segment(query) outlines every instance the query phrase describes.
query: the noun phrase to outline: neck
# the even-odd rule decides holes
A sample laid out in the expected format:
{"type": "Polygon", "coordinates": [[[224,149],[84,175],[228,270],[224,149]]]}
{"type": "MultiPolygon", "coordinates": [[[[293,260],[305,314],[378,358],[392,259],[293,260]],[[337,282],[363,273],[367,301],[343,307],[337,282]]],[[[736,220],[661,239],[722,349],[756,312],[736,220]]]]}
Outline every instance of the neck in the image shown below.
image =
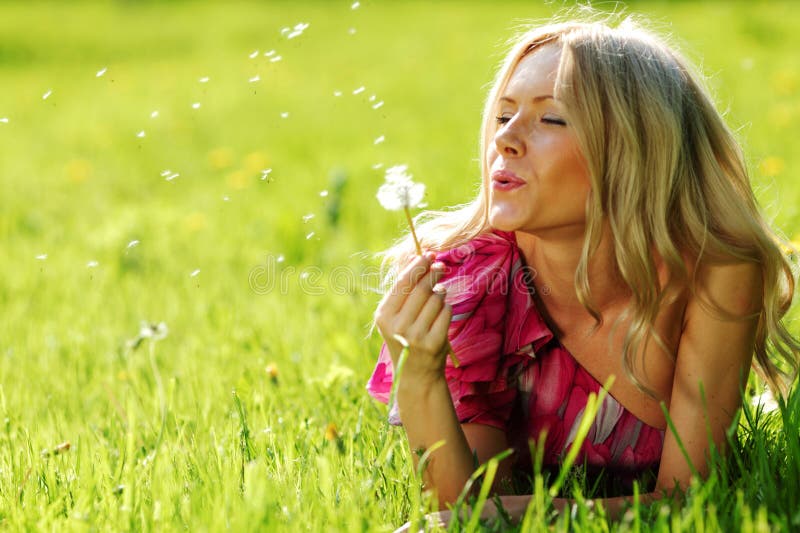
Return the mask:
{"type": "MultiPolygon", "coordinates": [[[[580,259],[584,238],[582,234],[564,238],[553,238],[521,232],[515,232],[518,245],[527,265],[534,269],[536,273],[533,282],[542,305],[551,317],[568,317],[569,321],[580,321],[591,317],[578,298],[575,286],[575,274],[580,259]]],[[[611,239],[606,227],[598,249],[592,255],[588,265],[588,276],[593,306],[602,313],[617,304],[628,299],[631,292],[618,273],[611,239]]]]}

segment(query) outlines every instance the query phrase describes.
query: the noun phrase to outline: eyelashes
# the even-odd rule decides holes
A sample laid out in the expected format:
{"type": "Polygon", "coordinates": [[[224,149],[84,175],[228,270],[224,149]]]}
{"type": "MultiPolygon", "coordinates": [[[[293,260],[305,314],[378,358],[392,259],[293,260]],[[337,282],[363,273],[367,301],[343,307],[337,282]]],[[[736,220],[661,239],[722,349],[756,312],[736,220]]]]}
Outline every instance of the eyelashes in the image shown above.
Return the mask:
{"type": "MultiPolygon", "coordinates": [[[[563,119],[555,117],[544,116],[539,120],[543,123],[552,125],[565,126],[567,125],[567,122],[563,119]]],[[[510,121],[512,117],[501,115],[495,116],[495,121],[498,126],[502,126],[506,124],[510,121]]]]}

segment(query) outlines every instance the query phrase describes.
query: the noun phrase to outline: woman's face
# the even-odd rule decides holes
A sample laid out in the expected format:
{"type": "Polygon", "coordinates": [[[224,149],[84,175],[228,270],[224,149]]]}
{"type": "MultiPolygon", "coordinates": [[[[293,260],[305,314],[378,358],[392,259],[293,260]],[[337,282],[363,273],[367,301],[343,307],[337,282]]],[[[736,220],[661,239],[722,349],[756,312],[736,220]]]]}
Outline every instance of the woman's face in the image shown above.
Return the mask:
{"type": "Polygon", "coordinates": [[[497,103],[497,130],[487,149],[487,161],[490,175],[489,214],[492,227],[504,231],[523,231],[545,238],[566,238],[583,237],[586,200],[591,188],[586,162],[580,151],[574,129],[568,121],[563,103],[554,98],[554,86],[561,53],[560,45],[549,44],[537,49],[522,58],[516,67],[497,103]]]}

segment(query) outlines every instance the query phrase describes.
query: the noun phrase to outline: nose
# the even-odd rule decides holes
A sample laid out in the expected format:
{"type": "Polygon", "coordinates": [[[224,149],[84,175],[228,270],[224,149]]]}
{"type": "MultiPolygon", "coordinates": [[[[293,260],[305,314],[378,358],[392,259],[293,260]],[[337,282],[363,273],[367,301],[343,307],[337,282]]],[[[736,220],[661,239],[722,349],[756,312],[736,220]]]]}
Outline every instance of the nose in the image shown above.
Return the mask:
{"type": "Polygon", "coordinates": [[[494,141],[497,153],[504,156],[516,157],[523,156],[525,152],[525,145],[517,130],[517,117],[516,117],[498,129],[494,137],[494,141]]]}

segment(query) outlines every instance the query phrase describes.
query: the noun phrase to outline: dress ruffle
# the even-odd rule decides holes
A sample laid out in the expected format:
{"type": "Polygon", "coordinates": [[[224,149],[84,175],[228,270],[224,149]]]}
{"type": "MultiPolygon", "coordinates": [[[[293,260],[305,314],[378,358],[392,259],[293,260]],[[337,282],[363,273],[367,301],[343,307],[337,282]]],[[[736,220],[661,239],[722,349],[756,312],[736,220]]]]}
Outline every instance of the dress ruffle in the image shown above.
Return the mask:
{"type": "MultiPolygon", "coordinates": [[[[452,306],[453,315],[447,336],[461,364],[456,368],[447,358],[445,374],[459,421],[485,424],[502,429],[506,428],[517,394],[516,377],[535,355],[537,349],[551,340],[553,335],[536,309],[525,279],[531,275],[523,263],[513,232],[493,232],[484,234],[461,246],[438,254],[436,259],[446,265],[440,281],[447,289],[446,302],[452,306]]],[[[378,400],[388,403],[393,377],[393,367],[388,349],[384,343],[376,366],[367,386],[369,393],[378,400]]],[[[389,419],[392,424],[400,424],[396,406],[391,406],[389,419]]]]}

